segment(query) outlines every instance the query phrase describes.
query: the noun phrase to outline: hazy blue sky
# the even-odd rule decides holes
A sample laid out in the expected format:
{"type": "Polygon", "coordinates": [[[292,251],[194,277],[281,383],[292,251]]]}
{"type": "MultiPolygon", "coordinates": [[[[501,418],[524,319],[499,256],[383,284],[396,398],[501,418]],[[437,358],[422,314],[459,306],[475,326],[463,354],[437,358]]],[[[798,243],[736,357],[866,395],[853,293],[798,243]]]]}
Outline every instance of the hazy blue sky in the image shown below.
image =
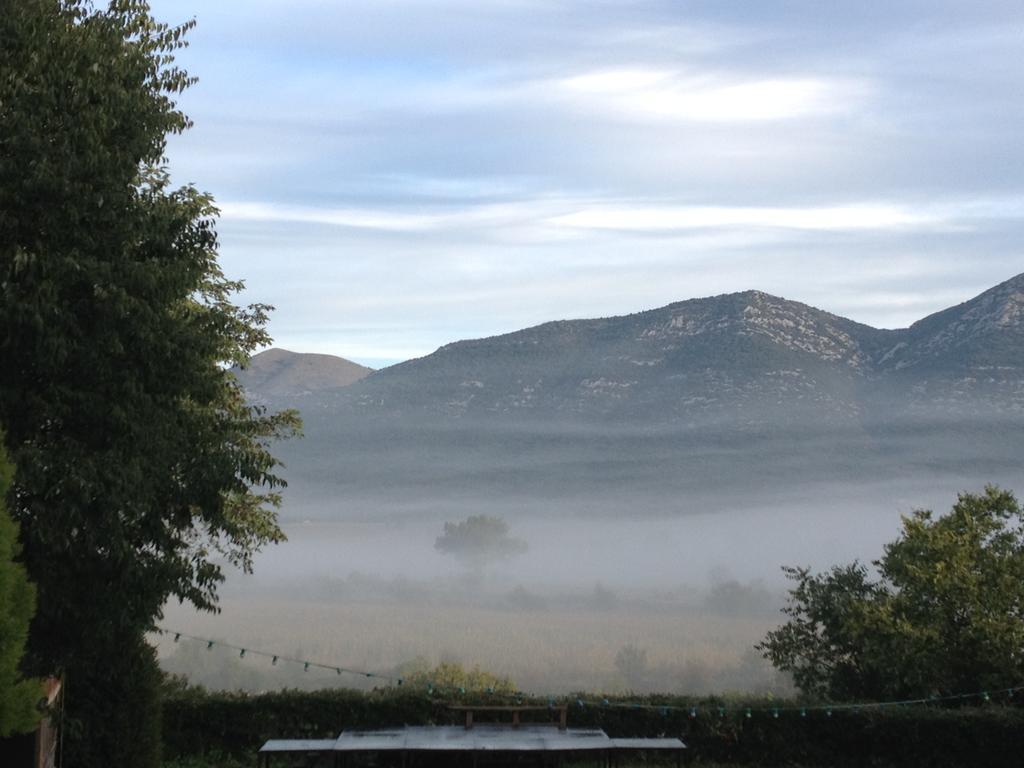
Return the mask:
{"type": "Polygon", "coordinates": [[[426,354],[447,341],[508,331],[553,319],[623,314],[697,296],[758,288],[879,326],[902,326],[1024,271],[1024,5],[1019,1],[702,2],[517,0],[361,1],[159,0],[151,5],[161,21],[199,21],[180,60],[201,82],[180,101],[197,126],[170,146],[173,175],[213,193],[221,206],[222,263],[231,276],[247,279],[247,299],[277,305],[270,329],[280,347],[337,354],[374,365],[426,354]]]}

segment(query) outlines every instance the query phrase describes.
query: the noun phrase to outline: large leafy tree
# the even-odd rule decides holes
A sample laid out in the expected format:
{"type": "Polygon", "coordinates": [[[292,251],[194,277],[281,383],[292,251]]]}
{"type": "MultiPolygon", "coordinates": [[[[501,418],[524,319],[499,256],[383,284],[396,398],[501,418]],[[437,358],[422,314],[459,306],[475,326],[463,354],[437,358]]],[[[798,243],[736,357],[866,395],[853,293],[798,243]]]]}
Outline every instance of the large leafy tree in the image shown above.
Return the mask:
{"type": "Polygon", "coordinates": [[[8,514],[3,501],[11,479],[12,469],[0,447],[0,739],[15,733],[30,731],[40,718],[36,706],[43,689],[37,680],[23,679],[20,668],[31,617],[35,607],[35,593],[22,564],[16,561],[19,550],[17,539],[17,527],[8,514]]]}
{"type": "Polygon", "coordinates": [[[821,575],[802,568],[785,569],[796,583],[785,610],[789,621],[768,634],[760,649],[778,667],[792,673],[798,686],[807,693],[832,699],[891,698],[952,695],[1020,684],[1024,676],[1024,520],[1019,502],[1010,491],[989,487],[981,494],[962,494],[950,512],[938,517],[923,509],[904,519],[901,537],[886,546],[882,557],[873,563],[874,573],[861,563],[836,567],[821,575]]]}
{"type": "Polygon", "coordinates": [[[233,297],[243,285],[225,278],[217,264],[216,210],[210,197],[189,186],[174,188],[164,165],[166,138],[190,126],[173,99],[193,82],[172,60],[190,24],[171,28],[152,19],[145,1],[115,0],[101,10],[82,0],[0,0],[0,418],[7,430],[7,445],[16,468],[10,512],[20,524],[25,564],[38,589],[38,608],[28,644],[33,670],[65,672],[68,678],[71,761],[78,765],[144,764],[130,740],[112,731],[111,722],[131,728],[128,691],[152,657],[141,639],[161,615],[161,606],[174,597],[213,610],[224,561],[246,568],[261,545],[283,539],[274,511],[280,482],[268,444],[297,427],[293,413],[271,414],[247,405],[229,369],[269,340],[264,329],[267,306],[236,307],[233,297]]]}

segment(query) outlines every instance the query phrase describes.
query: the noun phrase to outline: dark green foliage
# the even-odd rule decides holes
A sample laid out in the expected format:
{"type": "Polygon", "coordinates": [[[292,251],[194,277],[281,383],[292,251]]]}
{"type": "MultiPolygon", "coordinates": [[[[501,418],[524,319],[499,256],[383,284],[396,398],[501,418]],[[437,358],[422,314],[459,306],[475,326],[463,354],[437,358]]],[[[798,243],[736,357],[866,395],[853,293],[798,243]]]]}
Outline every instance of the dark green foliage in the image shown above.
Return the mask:
{"type": "Polygon", "coordinates": [[[1020,506],[1011,492],[989,487],[981,494],[962,494],[950,512],[935,519],[930,511],[919,511],[904,519],[902,537],[887,545],[883,557],[874,563],[879,575],[874,581],[866,567],[856,563],[815,576],[803,568],[786,568],[788,575],[798,583],[790,592],[787,623],[770,633],[760,647],[776,666],[793,674],[795,684],[808,694],[839,700],[942,696],[964,691],[1015,685],[1024,679],[1024,522],[1020,506]]]}
{"type": "Polygon", "coordinates": [[[9,486],[12,469],[1,446],[0,449],[0,738],[32,730],[40,717],[36,705],[41,696],[41,686],[37,680],[22,679],[20,665],[24,651],[30,622],[35,606],[35,590],[28,580],[23,566],[16,561],[20,549],[17,539],[17,527],[6,511],[5,499],[9,486]]]}
{"type": "Polygon", "coordinates": [[[76,712],[103,712],[103,719],[79,717],[66,722],[67,737],[73,745],[74,765],[120,766],[127,765],[159,765],[162,746],[162,711],[161,704],[163,676],[157,663],[154,649],[141,638],[125,637],[119,642],[99,642],[92,653],[84,652],[77,665],[88,673],[67,679],[66,700],[74,703],[76,712]],[[115,647],[122,655],[113,661],[111,652],[115,647]]]}
{"type": "MultiPolygon", "coordinates": [[[[191,187],[171,189],[163,164],[166,136],[188,128],[188,118],[175,108],[174,98],[193,81],[172,62],[190,24],[175,29],[155,22],[141,0],[117,0],[101,11],[80,0],[23,0],[3,3],[0,13],[0,417],[16,472],[10,513],[20,523],[25,565],[38,590],[38,610],[31,630],[28,658],[35,673],[67,672],[67,721],[76,726],[64,749],[69,765],[110,765],[87,740],[121,723],[126,699],[120,695],[85,701],[84,691],[127,689],[129,670],[148,668],[150,659],[140,640],[172,596],[212,610],[224,560],[247,568],[260,545],[283,539],[274,511],[278,479],[267,443],[296,427],[292,414],[269,415],[247,405],[229,369],[265,342],[266,306],[236,307],[231,300],[242,284],[225,279],[217,264],[216,210],[210,197],[191,187]]],[[[139,752],[119,764],[155,765],[156,753],[143,754],[150,740],[128,731],[105,736],[139,752]]]]}
{"type": "MultiPolygon", "coordinates": [[[[1024,747],[1024,709],[1006,705],[964,708],[916,707],[827,711],[811,710],[801,717],[798,702],[761,700],[746,701],[657,696],[629,700],[645,707],[577,705],[574,695],[556,703],[570,704],[569,727],[600,727],[612,736],[629,737],[680,736],[688,746],[688,762],[764,766],[802,765],[815,768],[872,766],[956,768],[983,766],[1017,768],[1024,747]],[[718,716],[719,705],[728,707],[724,716],[718,716]],[[690,717],[690,707],[697,707],[697,717],[690,717]],[[752,707],[751,717],[746,717],[745,707],[752,707]],[[773,716],[773,707],[781,708],[778,717],[773,716]]],[[[203,756],[216,755],[254,766],[256,750],[269,738],[330,738],[345,729],[431,724],[458,724],[461,714],[449,712],[443,702],[413,691],[390,691],[367,694],[353,691],[281,692],[256,695],[213,693],[190,688],[170,695],[165,704],[165,754],[179,765],[202,764],[203,756]]],[[[459,702],[495,703],[494,696],[463,696],[459,702]]],[[[600,701],[600,697],[582,695],[583,701],[600,701]]],[[[624,700],[612,698],[609,705],[625,704],[624,700]]]]}

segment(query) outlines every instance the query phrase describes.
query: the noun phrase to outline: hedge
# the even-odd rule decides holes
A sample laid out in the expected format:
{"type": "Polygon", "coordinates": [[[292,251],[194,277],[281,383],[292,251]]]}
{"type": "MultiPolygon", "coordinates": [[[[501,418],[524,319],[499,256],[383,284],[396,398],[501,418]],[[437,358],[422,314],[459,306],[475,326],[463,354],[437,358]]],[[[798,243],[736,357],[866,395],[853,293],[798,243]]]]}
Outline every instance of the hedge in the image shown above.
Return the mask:
{"type": "MultiPolygon", "coordinates": [[[[1024,757],[1024,708],[1003,704],[956,708],[932,706],[838,709],[831,714],[811,708],[802,716],[793,702],[735,701],[673,697],[649,697],[640,700],[646,707],[577,705],[575,696],[558,703],[570,704],[570,727],[599,727],[613,737],[679,735],[688,746],[688,763],[723,763],[752,766],[801,766],[851,768],[855,766],[956,768],[984,766],[1019,768],[1024,757]],[[718,706],[727,706],[725,716],[718,715],[718,706]],[[691,717],[690,707],[697,707],[697,717],[691,717]],[[782,710],[775,717],[772,707],[782,710]]],[[[228,755],[250,765],[260,745],[269,738],[331,738],[344,729],[460,723],[460,714],[448,711],[445,703],[422,693],[388,691],[367,693],[340,689],[310,692],[286,691],[260,694],[208,693],[199,688],[171,693],[164,702],[163,725],[165,759],[181,760],[208,755],[228,755]]],[[[460,696],[460,703],[495,703],[492,697],[469,696],[460,696]]],[[[611,698],[610,705],[626,702],[611,698]]]]}

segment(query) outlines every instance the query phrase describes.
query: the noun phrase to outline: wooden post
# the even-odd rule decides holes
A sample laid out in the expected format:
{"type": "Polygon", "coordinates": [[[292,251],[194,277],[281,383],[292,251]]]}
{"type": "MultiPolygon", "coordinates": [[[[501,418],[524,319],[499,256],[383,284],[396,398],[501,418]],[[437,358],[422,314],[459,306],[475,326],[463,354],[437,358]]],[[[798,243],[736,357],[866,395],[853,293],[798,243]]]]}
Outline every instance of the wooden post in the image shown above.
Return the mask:
{"type": "Polygon", "coordinates": [[[513,710],[513,720],[512,722],[513,728],[518,728],[520,724],[520,715],[518,709],[513,710]]]}
{"type": "Polygon", "coordinates": [[[473,726],[473,710],[466,710],[465,729],[467,730],[471,730],[473,726]]]}
{"type": "Polygon", "coordinates": [[[567,706],[562,706],[560,709],[559,730],[563,731],[567,730],[567,706]]]}

